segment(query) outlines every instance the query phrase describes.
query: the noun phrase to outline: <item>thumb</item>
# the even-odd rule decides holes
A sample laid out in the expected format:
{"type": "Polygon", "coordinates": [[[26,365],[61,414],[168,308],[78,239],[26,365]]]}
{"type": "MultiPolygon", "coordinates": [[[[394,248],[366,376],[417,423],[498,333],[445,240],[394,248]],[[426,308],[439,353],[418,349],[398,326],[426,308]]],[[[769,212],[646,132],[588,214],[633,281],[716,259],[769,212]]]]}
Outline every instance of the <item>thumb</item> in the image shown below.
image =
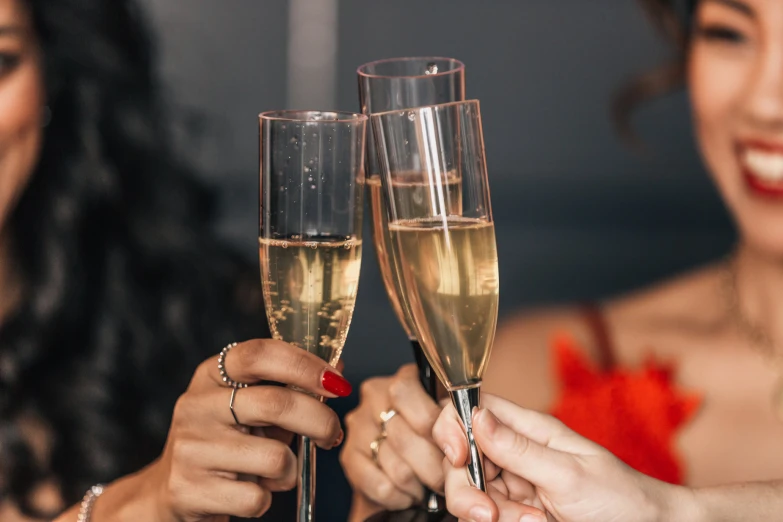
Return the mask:
{"type": "Polygon", "coordinates": [[[544,446],[516,432],[501,422],[493,413],[486,409],[481,409],[474,415],[474,435],[483,453],[498,466],[505,470],[529,481],[539,488],[554,489],[562,482],[564,476],[573,471],[575,462],[572,456],[544,446]]]}

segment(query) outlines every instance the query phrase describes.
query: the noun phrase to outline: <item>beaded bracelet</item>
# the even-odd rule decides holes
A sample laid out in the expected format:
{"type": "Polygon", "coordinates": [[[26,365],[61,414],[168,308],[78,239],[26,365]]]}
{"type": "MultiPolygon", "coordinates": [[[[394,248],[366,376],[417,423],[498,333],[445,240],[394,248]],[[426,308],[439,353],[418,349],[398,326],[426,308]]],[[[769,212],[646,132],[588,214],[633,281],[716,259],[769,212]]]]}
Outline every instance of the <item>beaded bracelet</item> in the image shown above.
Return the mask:
{"type": "Polygon", "coordinates": [[[91,487],[85,494],[82,500],[79,513],[77,518],[77,522],[90,522],[93,507],[96,500],[104,491],[104,485],[98,484],[91,487]]]}

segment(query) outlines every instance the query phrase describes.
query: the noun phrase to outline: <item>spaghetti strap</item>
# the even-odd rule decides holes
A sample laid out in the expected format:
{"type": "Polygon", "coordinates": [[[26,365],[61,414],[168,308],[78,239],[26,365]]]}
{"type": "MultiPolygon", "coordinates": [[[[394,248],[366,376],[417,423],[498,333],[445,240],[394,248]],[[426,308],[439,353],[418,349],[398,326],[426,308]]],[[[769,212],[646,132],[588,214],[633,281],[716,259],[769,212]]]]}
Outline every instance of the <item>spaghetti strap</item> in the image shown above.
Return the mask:
{"type": "Polygon", "coordinates": [[[599,363],[601,368],[605,370],[609,370],[613,368],[616,362],[608,325],[600,308],[596,303],[588,303],[582,306],[582,315],[590,330],[595,340],[599,355],[599,363]]]}

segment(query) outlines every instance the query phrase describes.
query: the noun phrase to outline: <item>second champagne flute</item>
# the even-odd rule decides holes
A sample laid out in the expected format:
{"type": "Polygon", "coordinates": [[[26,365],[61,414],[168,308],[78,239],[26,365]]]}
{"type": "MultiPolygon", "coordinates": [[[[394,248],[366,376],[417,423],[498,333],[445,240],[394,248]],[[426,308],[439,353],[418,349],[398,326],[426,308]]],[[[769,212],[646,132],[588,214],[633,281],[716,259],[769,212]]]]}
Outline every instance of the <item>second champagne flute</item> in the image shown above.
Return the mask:
{"type": "MultiPolygon", "coordinates": [[[[465,100],[465,67],[463,63],[452,58],[434,57],[406,57],[380,60],[361,65],[358,69],[360,103],[362,112],[367,115],[391,110],[465,100]]],[[[382,190],[375,144],[370,127],[367,142],[367,173],[373,229],[373,241],[384,285],[391,304],[412,345],[421,383],[429,395],[437,402],[437,379],[421,348],[409,310],[401,289],[397,287],[399,270],[393,252],[395,246],[390,240],[387,211],[382,190]]],[[[424,505],[429,512],[436,513],[446,508],[444,502],[436,493],[427,490],[424,505]]],[[[421,209],[410,209],[426,216],[428,201],[421,199],[421,209]]],[[[409,190],[417,191],[414,183],[409,190]]],[[[452,198],[453,203],[458,204],[458,198],[452,198]]],[[[459,186],[453,185],[454,190],[459,190],[459,186]]]]}
{"type": "MultiPolygon", "coordinates": [[[[311,111],[279,111],[260,114],[260,204],[259,249],[265,309],[273,337],[290,343],[316,355],[335,367],[340,357],[352,319],[360,274],[364,183],[364,151],[367,117],[361,114],[311,111]]],[[[314,521],[315,475],[315,446],[307,437],[300,437],[298,457],[298,522],[314,521]]]]}
{"type": "Polygon", "coordinates": [[[496,244],[490,201],[479,102],[474,100],[375,114],[371,117],[388,209],[391,238],[395,245],[401,288],[424,351],[441,381],[450,393],[465,428],[470,450],[469,475],[472,485],[486,491],[481,454],[472,433],[472,413],[479,405],[479,390],[494,338],[498,314],[499,277],[496,244]],[[420,198],[428,201],[428,215],[420,214],[420,198]],[[413,182],[419,188],[417,193],[408,189],[413,182]],[[459,201],[454,185],[459,185],[459,201]]]}

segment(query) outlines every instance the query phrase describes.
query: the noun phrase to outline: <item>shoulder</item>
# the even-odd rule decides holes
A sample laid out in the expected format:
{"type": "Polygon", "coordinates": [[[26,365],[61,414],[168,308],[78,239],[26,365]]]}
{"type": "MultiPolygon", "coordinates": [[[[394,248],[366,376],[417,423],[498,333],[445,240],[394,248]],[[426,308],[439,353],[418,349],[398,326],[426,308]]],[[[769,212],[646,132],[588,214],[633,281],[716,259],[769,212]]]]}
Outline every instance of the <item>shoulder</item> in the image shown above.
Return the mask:
{"type": "Polygon", "coordinates": [[[683,341],[694,340],[706,334],[718,331],[726,319],[725,286],[725,272],[721,264],[713,264],[672,278],[650,287],[607,302],[603,308],[604,316],[612,336],[612,343],[619,363],[635,366],[652,353],[668,359],[678,356],[671,349],[684,345],[683,341]]]}
{"type": "MultiPolygon", "coordinates": [[[[682,339],[714,330],[725,318],[724,307],[720,298],[721,268],[716,264],[660,282],[652,286],[603,302],[599,309],[607,330],[609,344],[617,361],[622,365],[637,366],[652,352],[668,359],[678,356],[673,351],[683,345],[682,339]]],[[[589,322],[584,305],[570,305],[551,308],[520,312],[506,318],[499,326],[484,384],[486,390],[532,409],[548,411],[559,389],[555,373],[552,345],[556,335],[566,333],[587,361],[599,362],[602,356],[596,329],[589,322]]]]}
{"type": "Polygon", "coordinates": [[[597,358],[599,354],[594,335],[585,316],[585,307],[577,305],[568,305],[553,308],[523,311],[506,318],[499,326],[485,379],[484,387],[489,392],[506,398],[526,407],[543,411],[547,409],[553,400],[557,387],[554,377],[553,364],[550,347],[553,338],[560,332],[567,332],[584,352],[587,358],[597,358]]]}

